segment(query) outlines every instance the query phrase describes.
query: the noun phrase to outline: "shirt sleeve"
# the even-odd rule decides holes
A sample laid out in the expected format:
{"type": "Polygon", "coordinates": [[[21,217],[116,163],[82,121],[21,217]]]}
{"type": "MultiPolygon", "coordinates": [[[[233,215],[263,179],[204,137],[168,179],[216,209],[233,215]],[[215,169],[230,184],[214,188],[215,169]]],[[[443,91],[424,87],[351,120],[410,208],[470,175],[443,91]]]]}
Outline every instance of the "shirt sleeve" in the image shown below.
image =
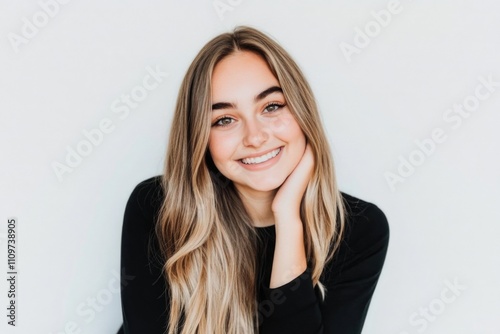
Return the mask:
{"type": "Polygon", "coordinates": [[[121,263],[122,283],[121,298],[123,322],[123,332],[127,334],[158,333],[164,333],[166,325],[166,313],[167,293],[160,265],[151,254],[159,254],[159,248],[154,234],[155,214],[152,204],[154,194],[154,190],[150,187],[152,180],[146,180],[139,184],[133,191],[127,203],[124,215],[121,244],[121,263]]]}
{"type": "Polygon", "coordinates": [[[389,242],[389,227],[387,219],[383,212],[375,205],[369,204],[363,214],[359,216],[348,226],[346,242],[337,255],[325,276],[328,292],[322,308],[324,333],[349,334],[360,334],[362,330],[370,303],[383,268],[389,242]]]}
{"type": "Polygon", "coordinates": [[[322,318],[317,296],[313,287],[310,268],[307,268],[303,273],[291,281],[279,287],[274,288],[264,287],[264,299],[259,302],[258,308],[261,325],[259,333],[262,334],[295,334],[322,333],[322,318]]]}
{"type": "Polygon", "coordinates": [[[271,289],[264,288],[265,298],[259,305],[259,314],[262,318],[260,333],[265,334],[357,334],[361,333],[371,299],[381,273],[388,247],[389,237],[389,228],[387,220],[383,212],[375,205],[369,203],[364,213],[351,218],[346,229],[346,236],[334,259],[326,265],[322,275],[321,281],[327,289],[325,300],[321,300],[318,288],[313,288],[310,272],[310,268],[290,282],[280,287],[271,289]]]}

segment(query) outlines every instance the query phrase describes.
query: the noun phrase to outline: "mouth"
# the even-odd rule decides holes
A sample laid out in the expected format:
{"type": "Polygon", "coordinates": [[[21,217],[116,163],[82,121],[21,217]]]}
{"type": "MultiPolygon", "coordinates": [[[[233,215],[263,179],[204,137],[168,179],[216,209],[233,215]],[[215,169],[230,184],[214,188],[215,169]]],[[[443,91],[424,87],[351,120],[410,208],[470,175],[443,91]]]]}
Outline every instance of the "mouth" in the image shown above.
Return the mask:
{"type": "Polygon", "coordinates": [[[279,155],[283,148],[283,146],[282,146],[268,153],[258,157],[239,159],[241,160],[237,160],[245,165],[256,165],[263,164],[268,161],[272,160],[277,156],[279,155]]]}

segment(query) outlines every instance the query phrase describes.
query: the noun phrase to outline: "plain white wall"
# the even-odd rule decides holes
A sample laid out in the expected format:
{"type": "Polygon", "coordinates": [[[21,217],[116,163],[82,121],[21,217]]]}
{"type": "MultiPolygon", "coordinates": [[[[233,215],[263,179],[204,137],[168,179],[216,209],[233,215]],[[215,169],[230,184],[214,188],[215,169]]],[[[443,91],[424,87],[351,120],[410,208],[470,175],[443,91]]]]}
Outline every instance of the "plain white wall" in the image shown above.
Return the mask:
{"type": "Polygon", "coordinates": [[[113,286],[119,271],[121,226],[126,201],[136,183],[161,172],[172,112],[180,82],[195,54],[211,38],[240,24],[253,25],[277,39],[292,55],[304,71],[316,95],[331,143],[341,190],[378,205],[387,215],[391,229],[391,240],[385,266],[368,313],[364,333],[385,334],[442,333],[499,333],[500,293],[499,192],[500,58],[500,5],[493,0],[476,3],[469,1],[272,1],[228,0],[212,1],[68,1],[2,1],[0,5],[0,108],[1,182],[0,267],[7,268],[7,218],[17,217],[18,292],[16,329],[7,325],[7,280],[0,279],[1,333],[114,333],[122,322],[119,294],[113,286]],[[140,94],[143,78],[151,71],[161,72],[156,87],[132,109],[119,100],[126,94],[140,94]],[[89,153],[58,179],[52,164],[64,164],[68,151],[79,147],[89,153]],[[101,126],[109,130],[97,143],[85,148],[85,132],[101,126]],[[386,178],[388,173],[399,177],[391,187],[386,178]],[[412,167],[401,167],[402,160],[411,160],[412,167]],[[465,104],[462,117],[456,110],[465,104]],[[218,13],[214,5],[227,7],[218,13]]]}

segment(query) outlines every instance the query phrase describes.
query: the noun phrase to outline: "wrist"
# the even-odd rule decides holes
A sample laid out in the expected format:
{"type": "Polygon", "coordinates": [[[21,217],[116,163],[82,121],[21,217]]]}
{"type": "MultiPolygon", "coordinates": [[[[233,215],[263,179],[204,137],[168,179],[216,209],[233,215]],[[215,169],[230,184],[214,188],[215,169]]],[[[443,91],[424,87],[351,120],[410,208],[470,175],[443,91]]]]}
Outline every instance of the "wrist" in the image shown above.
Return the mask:
{"type": "Polygon", "coordinates": [[[303,231],[303,223],[299,216],[297,215],[283,215],[279,216],[275,216],[275,227],[277,232],[281,229],[292,232],[297,231],[303,231]]]}
{"type": "Polygon", "coordinates": [[[279,212],[273,211],[274,218],[277,223],[280,222],[284,222],[285,224],[288,222],[294,222],[301,221],[300,212],[301,211],[295,210],[288,210],[283,212],[279,212]]]}

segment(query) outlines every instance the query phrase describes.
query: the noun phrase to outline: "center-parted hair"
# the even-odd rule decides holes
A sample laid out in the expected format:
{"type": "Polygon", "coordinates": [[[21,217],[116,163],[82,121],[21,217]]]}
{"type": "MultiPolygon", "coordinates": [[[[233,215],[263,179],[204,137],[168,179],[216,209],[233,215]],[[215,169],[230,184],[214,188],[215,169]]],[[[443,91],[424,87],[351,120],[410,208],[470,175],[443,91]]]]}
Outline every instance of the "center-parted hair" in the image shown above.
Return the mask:
{"type": "Polygon", "coordinates": [[[319,278],[326,263],[332,258],[340,243],[343,233],[346,215],[341,195],[337,185],[331,152],[311,89],[300,69],[287,52],[272,39],[254,28],[239,26],[231,33],[224,33],[210,40],[197,55],[191,64],[181,84],[173,117],[162,180],[162,185],[165,195],[155,228],[161,249],[169,298],[167,334],[257,333],[259,322],[257,306],[258,264],[257,254],[260,241],[252,222],[232,182],[219,172],[212,161],[208,148],[208,142],[211,126],[211,80],[214,67],[225,57],[236,52],[252,51],[263,58],[278,81],[290,110],[303,132],[312,149],[315,161],[314,171],[301,202],[300,213],[304,228],[304,240],[308,266],[311,270],[313,284],[318,287],[324,299],[326,291],[319,278]]]}

